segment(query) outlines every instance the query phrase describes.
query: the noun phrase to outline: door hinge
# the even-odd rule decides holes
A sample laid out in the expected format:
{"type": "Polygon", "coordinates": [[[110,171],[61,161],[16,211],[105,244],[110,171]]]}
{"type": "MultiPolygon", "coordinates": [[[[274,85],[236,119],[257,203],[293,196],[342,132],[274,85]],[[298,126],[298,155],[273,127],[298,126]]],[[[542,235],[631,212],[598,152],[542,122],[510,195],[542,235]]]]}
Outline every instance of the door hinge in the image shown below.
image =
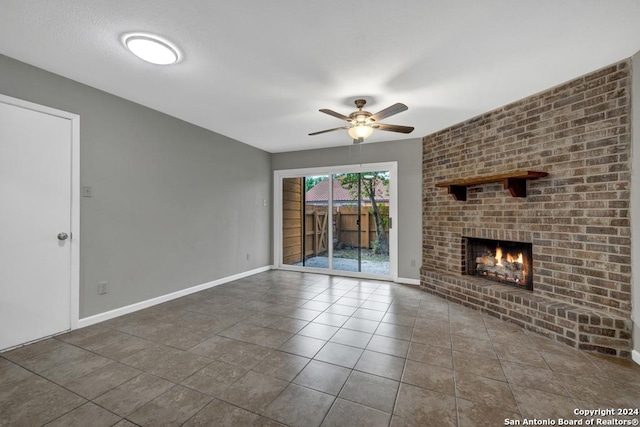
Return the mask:
{"type": "Polygon", "coordinates": [[[389,229],[393,228],[392,227],[392,217],[389,217],[389,229]]]}

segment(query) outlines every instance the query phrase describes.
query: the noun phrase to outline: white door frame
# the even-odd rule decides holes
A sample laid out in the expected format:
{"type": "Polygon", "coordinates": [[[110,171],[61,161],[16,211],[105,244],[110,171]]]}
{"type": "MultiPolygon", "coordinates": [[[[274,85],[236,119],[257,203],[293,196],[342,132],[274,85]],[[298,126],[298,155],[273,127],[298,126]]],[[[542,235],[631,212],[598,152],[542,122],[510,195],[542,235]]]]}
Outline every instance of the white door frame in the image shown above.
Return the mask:
{"type": "Polygon", "coordinates": [[[70,329],[78,329],[79,317],[80,262],[80,186],[80,116],[75,114],[26,101],[0,94],[0,102],[10,105],[70,120],[72,133],[71,138],[71,204],[70,208],[71,218],[71,238],[68,240],[71,246],[71,261],[70,310],[70,329]]]}
{"type": "MultiPolygon", "coordinates": [[[[279,269],[329,274],[335,275],[398,281],[397,265],[398,243],[397,223],[398,219],[397,211],[398,207],[397,198],[397,161],[392,162],[360,164],[296,169],[274,170],[273,230],[274,240],[274,267],[279,269]],[[346,172],[350,173],[367,172],[376,170],[388,170],[390,175],[389,192],[390,208],[389,213],[392,220],[392,225],[389,231],[390,245],[390,276],[369,275],[365,273],[354,273],[346,271],[333,270],[331,265],[332,253],[332,245],[329,244],[329,269],[304,267],[304,268],[286,265],[282,264],[282,246],[283,242],[282,227],[282,179],[313,175],[329,175],[346,172]]],[[[329,233],[328,242],[333,242],[332,227],[328,227],[329,233]]],[[[329,224],[332,224],[332,213],[329,209],[329,224]]],[[[332,199],[331,193],[328,198],[332,199]]]]}

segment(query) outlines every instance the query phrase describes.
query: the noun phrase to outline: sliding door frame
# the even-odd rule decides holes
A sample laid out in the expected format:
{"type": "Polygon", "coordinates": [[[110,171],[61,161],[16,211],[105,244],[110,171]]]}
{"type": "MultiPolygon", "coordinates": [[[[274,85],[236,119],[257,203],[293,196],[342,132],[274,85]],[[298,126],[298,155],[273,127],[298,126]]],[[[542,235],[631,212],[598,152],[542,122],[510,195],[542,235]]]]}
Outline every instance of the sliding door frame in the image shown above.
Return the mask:
{"type": "Polygon", "coordinates": [[[295,169],[274,170],[273,213],[273,228],[274,244],[273,248],[274,268],[278,269],[314,273],[318,273],[360,278],[397,281],[398,275],[398,241],[397,188],[397,162],[374,163],[295,169]],[[389,171],[389,215],[390,219],[389,240],[390,248],[389,252],[390,272],[388,276],[337,270],[333,270],[333,214],[332,205],[333,201],[332,186],[329,186],[328,219],[328,241],[329,263],[328,268],[318,268],[287,265],[283,263],[282,198],[283,179],[322,175],[327,175],[332,179],[334,174],[345,173],[360,173],[374,171],[389,171]]]}

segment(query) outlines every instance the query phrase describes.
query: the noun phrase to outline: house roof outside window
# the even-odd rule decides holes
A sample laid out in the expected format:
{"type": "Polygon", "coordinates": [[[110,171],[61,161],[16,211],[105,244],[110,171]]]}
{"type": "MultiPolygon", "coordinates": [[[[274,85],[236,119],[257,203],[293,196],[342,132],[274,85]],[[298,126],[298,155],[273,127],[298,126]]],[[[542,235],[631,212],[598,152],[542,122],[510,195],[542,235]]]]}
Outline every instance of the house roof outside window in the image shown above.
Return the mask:
{"type": "MultiPolygon", "coordinates": [[[[327,204],[329,196],[329,180],[327,179],[317,183],[317,184],[306,192],[306,204],[316,205],[327,204]]],[[[334,206],[351,205],[357,204],[357,196],[355,196],[347,189],[342,186],[339,179],[333,179],[333,198],[334,206]]],[[[376,202],[388,203],[389,199],[388,190],[382,182],[378,181],[376,188],[376,202]]],[[[369,199],[363,191],[362,203],[365,204],[371,203],[369,199]]]]}

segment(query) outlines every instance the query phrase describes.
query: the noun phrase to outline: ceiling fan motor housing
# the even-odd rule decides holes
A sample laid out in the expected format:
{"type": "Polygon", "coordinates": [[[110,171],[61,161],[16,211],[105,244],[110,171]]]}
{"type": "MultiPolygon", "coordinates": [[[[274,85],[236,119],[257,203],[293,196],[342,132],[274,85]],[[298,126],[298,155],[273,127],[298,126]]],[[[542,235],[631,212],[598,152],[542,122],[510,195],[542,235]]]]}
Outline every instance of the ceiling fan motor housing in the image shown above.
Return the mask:
{"type": "Polygon", "coordinates": [[[372,113],[362,110],[362,109],[366,103],[366,100],[362,99],[355,100],[355,104],[359,111],[353,112],[349,116],[352,120],[352,124],[355,125],[361,123],[365,123],[365,124],[375,121],[371,119],[372,113]]]}
{"type": "Polygon", "coordinates": [[[370,118],[373,114],[367,111],[360,110],[360,111],[355,112],[350,114],[350,116],[348,116],[352,119],[352,123],[353,125],[360,124],[367,124],[374,121],[374,120],[370,118]]]}

